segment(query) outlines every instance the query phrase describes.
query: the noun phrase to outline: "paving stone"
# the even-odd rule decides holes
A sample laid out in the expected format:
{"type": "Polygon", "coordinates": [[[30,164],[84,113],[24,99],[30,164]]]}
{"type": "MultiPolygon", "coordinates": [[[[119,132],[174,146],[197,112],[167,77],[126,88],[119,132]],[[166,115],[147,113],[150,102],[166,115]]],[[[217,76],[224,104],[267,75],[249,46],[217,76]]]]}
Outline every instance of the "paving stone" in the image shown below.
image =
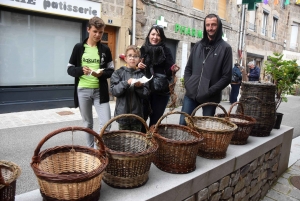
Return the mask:
{"type": "Polygon", "coordinates": [[[299,201],[299,199],[296,199],[292,197],[289,197],[272,189],[271,189],[267,195],[265,196],[274,200],[281,201],[299,201]]]}
{"type": "Polygon", "coordinates": [[[284,185],[289,186],[291,185],[288,179],[281,177],[280,177],[277,182],[284,185]]]}
{"type": "Polygon", "coordinates": [[[273,185],[273,189],[284,194],[288,195],[291,190],[291,187],[280,183],[277,183],[274,187],[273,185]]]}

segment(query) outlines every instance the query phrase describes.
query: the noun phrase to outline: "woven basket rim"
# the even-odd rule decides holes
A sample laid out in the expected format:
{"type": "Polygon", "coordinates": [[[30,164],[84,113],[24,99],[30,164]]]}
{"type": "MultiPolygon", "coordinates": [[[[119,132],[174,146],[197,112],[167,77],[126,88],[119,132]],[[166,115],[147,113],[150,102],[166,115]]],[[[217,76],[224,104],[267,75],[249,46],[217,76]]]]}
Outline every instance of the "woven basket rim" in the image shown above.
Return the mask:
{"type": "MultiPolygon", "coordinates": [[[[154,136],[168,143],[179,144],[188,144],[186,143],[192,144],[201,142],[204,138],[203,136],[189,127],[188,126],[172,124],[161,124],[157,126],[159,127],[163,127],[168,126],[182,128],[189,130],[189,132],[194,133],[194,135],[192,135],[196,138],[193,140],[189,140],[181,141],[168,138],[165,137],[161,135],[157,132],[154,132],[154,136]]],[[[154,124],[153,126],[155,126],[154,124]]]]}
{"type": "Polygon", "coordinates": [[[104,133],[102,138],[106,135],[110,135],[121,134],[125,132],[130,132],[130,135],[132,135],[132,134],[141,136],[150,141],[153,145],[154,146],[149,146],[149,148],[142,152],[137,153],[129,152],[124,152],[113,150],[107,147],[104,142],[106,152],[110,153],[110,154],[122,156],[126,155],[127,157],[131,157],[142,156],[147,155],[147,154],[155,152],[158,148],[158,144],[157,143],[152,136],[150,138],[148,135],[141,132],[128,130],[118,130],[114,131],[109,131],[104,133]]]}
{"type": "MultiPolygon", "coordinates": [[[[257,120],[256,122],[256,119],[250,116],[239,114],[230,114],[229,117],[229,121],[235,123],[233,124],[245,125],[249,125],[256,124],[257,120]],[[245,120],[249,121],[247,122],[238,122],[230,120],[230,118],[235,118],[245,120]]],[[[221,118],[225,118],[224,115],[225,114],[216,114],[217,117],[221,118]]]]}
{"type": "Polygon", "coordinates": [[[58,146],[51,148],[46,149],[42,151],[39,154],[40,159],[41,157],[41,162],[31,162],[31,166],[36,176],[41,179],[57,183],[73,183],[77,181],[83,182],[91,179],[97,176],[103,172],[106,167],[108,163],[108,157],[98,154],[96,149],[90,148],[84,146],[76,145],[67,145],[63,146],[58,146]],[[73,148],[77,151],[75,152],[80,152],[86,154],[97,157],[100,160],[101,164],[96,169],[86,173],[80,173],[76,174],[76,178],[75,179],[73,174],[73,176],[57,174],[46,172],[43,170],[39,168],[39,164],[41,163],[43,159],[47,158],[53,154],[44,157],[44,155],[48,154],[50,152],[56,152],[63,149],[67,149],[71,150],[73,148]],[[95,154],[93,155],[90,153],[94,152],[95,154]],[[89,150],[89,153],[85,152],[89,150]]]}
{"type": "Polygon", "coordinates": [[[194,123],[194,127],[200,130],[205,130],[211,132],[231,132],[237,129],[237,125],[224,119],[216,117],[206,116],[194,116],[193,115],[192,120],[195,121],[195,119],[209,119],[224,123],[224,124],[231,125],[231,128],[229,129],[219,130],[207,128],[200,127],[198,126],[194,123]]]}
{"type": "Polygon", "coordinates": [[[0,183],[0,189],[1,189],[7,185],[8,185],[15,181],[19,177],[21,173],[21,169],[18,165],[13,162],[4,160],[0,160],[0,172],[2,167],[3,167],[10,170],[12,173],[11,179],[10,177],[7,181],[3,181],[5,182],[5,185],[0,183]]]}

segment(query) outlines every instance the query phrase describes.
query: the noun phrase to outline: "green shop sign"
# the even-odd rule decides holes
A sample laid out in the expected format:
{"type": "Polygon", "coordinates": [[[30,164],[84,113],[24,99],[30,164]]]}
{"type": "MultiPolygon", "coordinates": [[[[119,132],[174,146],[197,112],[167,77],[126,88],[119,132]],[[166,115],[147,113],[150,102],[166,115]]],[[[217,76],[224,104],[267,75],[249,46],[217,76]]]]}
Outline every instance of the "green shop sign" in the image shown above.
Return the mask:
{"type": "Polygon", "coordinates": [[[203,38],[203,31],[201,30],[197,30],[193,28],[188,27],[177,24],[175,24],[175,33],[181,33],[179,34],[190,36],[199,38],[203,38]]]}

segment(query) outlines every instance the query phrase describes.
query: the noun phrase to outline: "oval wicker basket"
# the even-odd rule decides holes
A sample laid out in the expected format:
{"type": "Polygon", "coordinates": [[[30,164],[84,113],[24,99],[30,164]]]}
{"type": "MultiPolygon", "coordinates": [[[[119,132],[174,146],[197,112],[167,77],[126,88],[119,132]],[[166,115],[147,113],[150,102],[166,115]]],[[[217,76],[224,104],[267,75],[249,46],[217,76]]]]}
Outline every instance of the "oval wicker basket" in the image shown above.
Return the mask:
{"type": "Polygon", "coordinates": [[[101,181],[103,174],[103,172],[108,163],[108,159],[105,152],[105,148],[102,140],[98,134],[91,129],[80,127],[67,127],[52,132],[43,138],[38,145],[34,152],[34,156],[32,158],[31,166],[38,180],[40,190],[44,200],[56,201],[57,200],[66,200],[87,201],[98,200],[100,195],[101,181]],[[44,151],[40,152],[42,145],[53,136],[63,133],[69,131],[76,131],[83,131],[96,137],[98,141],[99,150],[78,145],[70,145],[58,146],[46,149],[44,151]]]}
{"type": "Polygon", "coordinates": [[[221,108],[226,116],[228,115],[224,107],[216,103],[209,102],[200,105],[194,109],[191,115],[192,122],[187,118],[185,118],[188,126],[192,126],[192,123],[198,132],[203,135],[204,139],[201,143],[198,151],[198,155],[205,158],[214,159],[221,159],[226,157],[226,152],[234,132],[238,128],[235,124],[228,121],[228,120],[221,118],[206,116],[194,116],[198,109],[204,106],[209,105],[213,105],[221,108]]]}
{"type": "MultiPolygon", "coordinates": [[[[252,117],[244,115],[244,111],[243,104],[239,102],[234,102],[229,109],[228,113],[229,121],[237,125],[238,128],[235,131],[232,138],[230,142],[230,144],[241,145],[243,145],[247,143],[247,140],[251,132],[253,127],[256,123],[256,120],[252,117]],[[231,114],[233,107],[237,105],[240,105],[240,110],[241,114],[231,114]]],[[[225,118],[225,114],[217,114],[216,116],[221,118],[225,118]]]]}
{"type": "Polygon", "coordinates": [[[8,161],[0,160],[0,200],[3,201],[13,201],[15,200],[16,186],[16,181],[19,176],[20,176],[21,172],[21,170],[19,166],[12,162],[8,161]]]}
{"type": "Polygon", "coordinates": [[[161,121],[166,117],[170,115],[177,114],[184,114],[187,118],[191,118],[187,113],[181,112],[169,112],[161,117],[156,124],[151,126],[150,130],[154,133],[154,136],[159,146],[155,156],[154,164],[163,171],[171,173],[177,173],[181,174],[184,173],[188,173],[194,171],[196,167],[196,158],[200,143],[203,139],[202,135],[187,126],[170,124],[161,124],[161,121]]]}
{"type": "Polygon", "coordinates": [[[110,186],[118,188],[135,188],[144,185],[148,181],[148,177],[151,164],[154,158],[154,155],[158,147],[157,143],[152,137],[149,132],[149,129],[145,121],[140,117],[136,115],[132,114],[123,114],[117,116],[113,118],[104,125],[100,133],[105,145],[107,154],[109,159],[109,163],[104,172],[103,181],[110,186]],[[120,118],[135,118],[142,122],[146,129],[147,135],[141,132],[126,130],[111,131],[107,132],[105,130],[111,123],[115,121],[120,118]]]}

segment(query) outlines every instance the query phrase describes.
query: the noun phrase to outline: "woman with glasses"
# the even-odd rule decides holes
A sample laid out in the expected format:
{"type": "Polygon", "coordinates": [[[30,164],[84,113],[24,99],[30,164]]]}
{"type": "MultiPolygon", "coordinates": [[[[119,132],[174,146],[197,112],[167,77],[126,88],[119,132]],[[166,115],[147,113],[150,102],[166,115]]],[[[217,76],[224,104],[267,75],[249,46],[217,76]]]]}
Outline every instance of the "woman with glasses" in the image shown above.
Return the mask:
{"type": "MultiPolygon", "coordinates": [[[[170,50],[165,44],[166,39],[167,39],[164,33],[163,27],[157,25],[153,25],[150,30],[141,49],[141,56],[142,60],[138,64],[138,68],[143,69],[146,77],[149,78],[158,74],[166,76],[170,80],[172,76],[172,71],[176,72],[179,69],[175,63],[170,50]]],[[[169,90],[163,93],[154,89],[151,85],[153,85],[153,78],[150,82],[150,87],[151,91],[148,99],[144,99],[144,119],[147,120],[149,115],[150,119],[149,126],[156,124],[159,119],[163,114],[168,103],[170,95],[169,90]]]]}

